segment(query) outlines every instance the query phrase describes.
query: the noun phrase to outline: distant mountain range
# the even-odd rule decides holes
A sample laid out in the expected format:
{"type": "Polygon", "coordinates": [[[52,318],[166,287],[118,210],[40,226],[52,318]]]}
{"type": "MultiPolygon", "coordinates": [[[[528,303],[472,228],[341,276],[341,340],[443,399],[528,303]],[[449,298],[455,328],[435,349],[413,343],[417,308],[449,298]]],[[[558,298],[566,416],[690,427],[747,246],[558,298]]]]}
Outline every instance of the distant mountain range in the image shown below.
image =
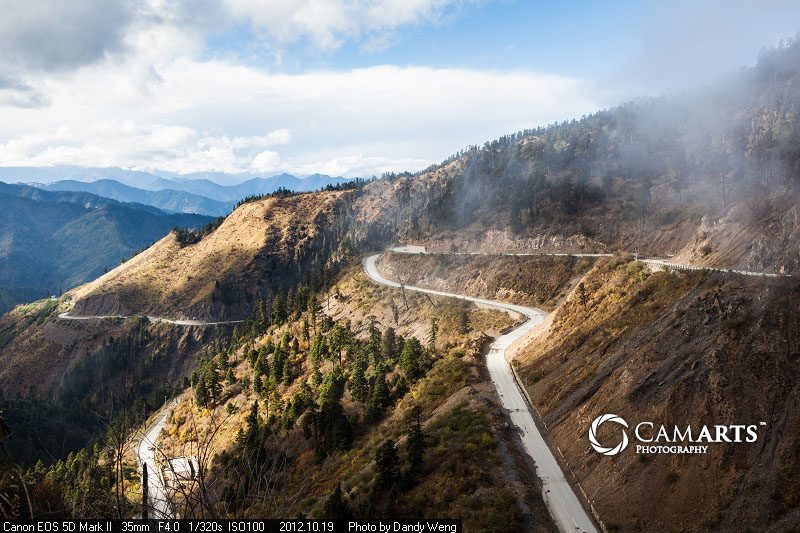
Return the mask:
{"type": "Polygon", "coordinates": [[[0,184],[0,267],[0,312],[5,312],[17,303],[39,299],[96,278],[103,274],[104,268],[110,269],[119,265],[120,261],[165,236],[174,227],[199,227],[211,221],[210,217],[191,214],[169,214],[149,205],[125,203],[84,192],[55,192],[24,185],[0,184]]]}
{"type": "Polygon", "coordinates": [[[33,184],[38,188],[50,191],[59,191],[86,192],[122,202],[132,202],[152,206],[167,212],[178,213],[191,213],[212,216],[224,216],[231,210],[235,203],[231,201],[219,201],[203,196],[182,190],[166,189],[154,191],[136,188],[112,179],[102,179],[92,182],[85,182],[73,180],[62,180],[48,184],[33,184]]]}
{"type": "Polygon", "coordinates": [[[9,183],[25,183],[50,191],[83,191],[113,199],[122,202],[133,202],[153,206],[168,212],[192,213],[213,216],[226,215],[237,201],[249,195],[267,194],[281,188],[297,191],[310,191],[351,181],[347,178],[315,174],[302,178],[289,174],[282,174],[265,178],[247,174],[234,174],[211,172],[182,175],[167,173],[157,174],[113,168],[90,168],[66,166],[40,168],[18,167],[0,167],[0,180],[9,183]]]}

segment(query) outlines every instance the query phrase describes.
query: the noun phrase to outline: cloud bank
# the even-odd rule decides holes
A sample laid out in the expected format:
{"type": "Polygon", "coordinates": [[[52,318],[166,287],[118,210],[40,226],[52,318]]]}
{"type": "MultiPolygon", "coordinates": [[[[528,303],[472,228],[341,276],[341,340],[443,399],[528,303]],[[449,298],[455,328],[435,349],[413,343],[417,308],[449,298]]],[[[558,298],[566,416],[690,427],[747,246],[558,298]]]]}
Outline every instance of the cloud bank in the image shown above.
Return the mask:
{"type": "Polygon", "coordinates": [[[483,9],[489,0],[7,0],[0,26],[0,166],[86,165],[169,171],[183,173],[209,171],[269,173],[287,172],[369,176],[383,172],[421,169],[464,147],[514,131],[586,114],[609,104],[588,79],[539,72],[531,68],[497,71],[458,67],[377,64],[363,68],[283,69],[280,60],[287,53],[326,58],[348,44],[365,54],[391,45],[411,30],[433,31],[457,18],[466,9],[483,9]]]}

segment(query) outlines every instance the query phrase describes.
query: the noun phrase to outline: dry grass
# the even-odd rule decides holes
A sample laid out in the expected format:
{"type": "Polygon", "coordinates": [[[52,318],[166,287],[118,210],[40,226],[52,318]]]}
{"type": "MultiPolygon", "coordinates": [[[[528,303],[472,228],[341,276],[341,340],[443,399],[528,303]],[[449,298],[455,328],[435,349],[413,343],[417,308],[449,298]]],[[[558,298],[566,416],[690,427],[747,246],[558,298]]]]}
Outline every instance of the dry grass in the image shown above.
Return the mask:
{"type": "Polygon", "coordinates": [[[244,204],[230,214],[220,227],[196,244],[180,247],[172,233],[140,254],[94,281],[70,291],[74,301],[84,300],[89,297],[113,296],[127,312],[163,313],[168,316],[185,316],[193,311],[209,313],[212,293],[216,281],[233,284],[257,281],[251,277],[259,271],[258,257],[263,253],[289,255],[315,237],[320,229],[320,225],[333,211],[337,199],[344,193],[330,192],[311,195],[298,195],[287,198],[272,198],[244,204]]]}

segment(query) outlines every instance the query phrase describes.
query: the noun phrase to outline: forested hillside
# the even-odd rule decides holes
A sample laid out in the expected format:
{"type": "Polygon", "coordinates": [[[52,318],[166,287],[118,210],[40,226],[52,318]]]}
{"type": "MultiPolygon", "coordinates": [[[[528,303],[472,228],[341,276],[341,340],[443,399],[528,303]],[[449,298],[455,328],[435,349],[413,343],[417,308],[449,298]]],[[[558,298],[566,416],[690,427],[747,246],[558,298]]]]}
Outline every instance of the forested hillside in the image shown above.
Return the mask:
{"type": "MultiPolygon", "coordinates": [[[[536,236],[570,238],[565,247],[640,249],[649,254],[675,253],[695,240],[714,249],[715,221],[736,224],[736,230],[754,240],[777,233],[794,246],[800,243],[793,224],[800,173],[800,43],[791,40],[787,46],[762,51],[756,66],[732,74],[712,84],[686,92],[639,100],[574,120],[520,132],[464,150],[423,173],[389,175],[369,204],[375,209],[365,215],[376,223],[390,224],[402,238],[444,245],[449,242],[492,246],[493,230],[505,234],[493,244],[500,246],[515,240],[523,247],[542,247],[536,236]],[[705,216],[705,236],[697,233],[705,216]]],[[[796,271],[800,266],[797,255],[764,243],[763,250],[743,250],[725,258],[728,264],[796,271]]]]}

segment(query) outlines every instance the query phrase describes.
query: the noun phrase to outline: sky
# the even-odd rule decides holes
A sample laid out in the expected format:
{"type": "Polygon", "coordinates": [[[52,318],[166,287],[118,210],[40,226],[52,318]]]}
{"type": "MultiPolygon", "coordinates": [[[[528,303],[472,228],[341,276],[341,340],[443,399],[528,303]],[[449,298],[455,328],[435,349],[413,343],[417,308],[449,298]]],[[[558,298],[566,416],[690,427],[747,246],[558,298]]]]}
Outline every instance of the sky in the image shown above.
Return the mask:
{"type": "Polygon", "coordinates": [[[391,171],[418,171],[462,149],[523,129],[574,118],[639,97],[680,90],[713,81],[729,71],[755,63],[759,50],[796,36],[800,30],[800,1],[656,1],[399,0],[0,0],[0,166],[70,165],[184,173],[219,172],[270,175],[282,172],[369,177],[391,171]]]}

